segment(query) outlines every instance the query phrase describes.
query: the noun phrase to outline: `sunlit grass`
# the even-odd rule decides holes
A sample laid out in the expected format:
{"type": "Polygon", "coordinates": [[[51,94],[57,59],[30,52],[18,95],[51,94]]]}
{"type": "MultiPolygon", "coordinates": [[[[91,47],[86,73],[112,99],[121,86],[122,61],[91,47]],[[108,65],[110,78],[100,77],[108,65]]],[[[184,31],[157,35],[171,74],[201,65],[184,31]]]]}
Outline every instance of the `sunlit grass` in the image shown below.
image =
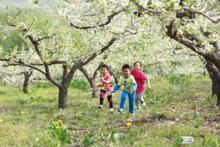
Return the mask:
{"type": "MultiPolygon", "coordinates": [[[[68,107],[63,110],[57,109],[57,96],[58,90],[54,87],[50,86],[42,87],[31,86],[30,90],[30,94],[23,94],[19,89],[5,86],[0,86],[0,146],[45,146],[61,146],[60,142],[47,130],[53,121],[62,120],[73,137],[73,145],[86,146],[138,146],[136,147],[144,146],[166,146],[164,147],[177,146],[176,141],[179,136],[191,136],[195,137],[195,142],[192,146],[218,146],[220,142],[219,136],[207,128],[207,117],[213,118],[220,114],[218,110],[214,109],[215,103],[214,98],[206,99],[211,96],[210,89],[210,81],[206,78],[193,78],[188,79],[183,83],[173,84],[164,78],[158,78],[152,81],[151,95],[146,95],[146,101],[147,105],[140,110],[135,117],[135,121],[130,123],[126,120],[130,117],[127,112],[121,114],[116,111],[120,100],[120,93],[114,94],[113,98],[115,106],[115,110],[112,114],[108,110],[107,100],[105,100],[105,108],[101,110],[97,108],[99,102],[99,98],[91,98],[90,92],[70,88],[68,99],[68,107]],[[154,102],[155,97],[161,101],[154,102]]],[[[216,126],[216,130],[220,127],[216,126]]]]}

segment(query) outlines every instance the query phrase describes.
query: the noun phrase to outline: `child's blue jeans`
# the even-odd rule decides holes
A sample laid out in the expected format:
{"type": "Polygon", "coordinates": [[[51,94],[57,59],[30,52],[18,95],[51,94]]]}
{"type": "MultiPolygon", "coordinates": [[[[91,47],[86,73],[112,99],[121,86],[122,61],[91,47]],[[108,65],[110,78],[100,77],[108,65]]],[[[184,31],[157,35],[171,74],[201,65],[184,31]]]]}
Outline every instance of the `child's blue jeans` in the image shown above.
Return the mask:
{"type": "Polygon", "coordinates": [[[135,113],[134,107],[135,99],[135,93],[131,94],[123,90],[122,92],[120,105],[120,109],[126,110],[125,109],[126,99],[128,96],[129,100],[129,111],[131,114],[135,113]]]}

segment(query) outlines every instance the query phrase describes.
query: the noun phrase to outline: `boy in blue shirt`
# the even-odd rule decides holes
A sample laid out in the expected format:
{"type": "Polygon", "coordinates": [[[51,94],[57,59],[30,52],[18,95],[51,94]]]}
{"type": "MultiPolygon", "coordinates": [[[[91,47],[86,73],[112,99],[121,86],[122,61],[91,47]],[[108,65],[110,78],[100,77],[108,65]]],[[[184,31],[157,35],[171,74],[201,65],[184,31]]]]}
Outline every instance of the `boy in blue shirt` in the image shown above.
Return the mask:
{"type": "Polygon", "coordinates": [[[115,92],[120,89],[122,90],[122,92],[120,104],[118,111],[121,112],[123,112],[125,109],[125,104],[127,96],[129,99],[129,112],[130,114],[134,114],[135,113],[134,106],[135,98],[135,94],[137,87],[137,85],[134,78],[130,73],[131,68],[128,64],[124,64],[126,65],[123,65],[122,70],[123,76],[120,78],[118,83],[114,86],[113,91],[114,92],[115,92]]]}

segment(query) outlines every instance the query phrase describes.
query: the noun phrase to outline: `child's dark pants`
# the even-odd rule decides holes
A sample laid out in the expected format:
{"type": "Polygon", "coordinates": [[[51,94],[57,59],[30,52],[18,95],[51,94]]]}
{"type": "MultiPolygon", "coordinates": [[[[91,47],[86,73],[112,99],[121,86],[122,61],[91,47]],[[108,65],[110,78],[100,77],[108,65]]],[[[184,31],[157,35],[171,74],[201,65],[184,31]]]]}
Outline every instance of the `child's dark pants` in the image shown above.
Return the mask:
{"type": "Polygon", "coordinates": [[[107,93],[107,91],[102,89],[100,92],[100,105],[103,105],[104,99],[106,96],[107,94],[107,97],[109,105],[110,108],[114,108],[113,107],[112,94],[111,93],[107,93]]]}

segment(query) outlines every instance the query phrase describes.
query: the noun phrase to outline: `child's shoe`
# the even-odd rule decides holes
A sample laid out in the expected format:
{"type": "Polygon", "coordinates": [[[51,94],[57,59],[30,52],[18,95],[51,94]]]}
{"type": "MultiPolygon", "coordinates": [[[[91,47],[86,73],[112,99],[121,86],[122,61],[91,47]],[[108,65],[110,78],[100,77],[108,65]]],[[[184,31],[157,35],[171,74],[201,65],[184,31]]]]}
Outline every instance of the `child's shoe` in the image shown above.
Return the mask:
{"type": "Polygon", "coordinates": [[[98,107],[99,109],[103,109],[103,105],[99,105],[98,107]]]}
{"type": "Polygon", "coordinates": [[[110,107],[109,112],[113,112],[114,110],[115,109],[111,108],[110,107]]]}
{"type": "Polygon", "coordinates": [[[140,109],[139,107],[137,108],[136,109],[137,112],[141,110],[140,109]]]}
{"type": "Polygon", "coordinates": [[[118,108],[118,112],[123,113],[123,109],[122,108],[118,108]]]}
{"type": "Polygon", "coordinates": [[[146,105],[144,101],[141,101],[142,106],[145,106],[146,105]]]}

